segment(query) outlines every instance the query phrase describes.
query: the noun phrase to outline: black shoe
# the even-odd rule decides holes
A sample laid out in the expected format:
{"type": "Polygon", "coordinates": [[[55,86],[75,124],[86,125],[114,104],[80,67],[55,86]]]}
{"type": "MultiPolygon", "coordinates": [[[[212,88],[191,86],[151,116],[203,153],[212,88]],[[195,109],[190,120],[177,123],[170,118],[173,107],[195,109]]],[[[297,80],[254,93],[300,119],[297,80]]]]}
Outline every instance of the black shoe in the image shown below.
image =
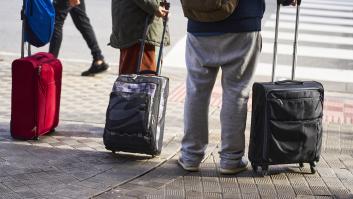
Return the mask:
{"type": "Polygon", "coordinates": [[[108,70],[109,66],[108,64],[103,61],[102,62],[101,64],[97,64],[94,60],[90,68],[86,71],[82,72],[81,76],[94,76],[96,74],[101,73],[107,70],[108,70]]]}

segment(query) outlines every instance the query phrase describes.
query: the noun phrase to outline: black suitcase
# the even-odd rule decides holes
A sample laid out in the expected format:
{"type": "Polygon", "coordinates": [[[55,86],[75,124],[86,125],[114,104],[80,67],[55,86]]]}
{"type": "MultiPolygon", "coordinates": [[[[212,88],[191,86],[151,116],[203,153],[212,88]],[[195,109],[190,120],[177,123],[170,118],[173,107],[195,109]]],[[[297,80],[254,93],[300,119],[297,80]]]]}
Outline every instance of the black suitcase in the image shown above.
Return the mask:
{"type": "Polygon", "coordinates": [[[169,79],[166,77],[159,76],[161,68],[160,63],[162,54],[163,44],[166,27],[167,19],[165,18],[161,45],[157,65],[157,76],[146,75],[140,74],[140,68],[145,40],[148,27],[148,18],[146,24],[142,41],[137,70],[137,74],[129,75],[120,75],[115,82],[111,93],[106,115],[106,121],[103,138],[106,149],[110,150],[114,153],[118,151],[136,153],[148,154],[154,156],[160,154],[162,149],[166,109],[169,86],[169,79]]]}
{"type": "Polygon", "coordinates": [[[295,73],[297,42],[300,5],[299,1],[297,8],[296,26],[295,31],[293,61],[292,80],[279,81],[275,82],[275,72],[277,51],[278,27],[280,8],[280,4],[277,5],[277,14],[274,51],[272,82],[266,83],[254,83],[252,91],[252,114],[249,151],[248,156],[254,171],[257,172],[259,165],[262,169],[262,174],[266,175],[268,171],[269,165],[299,163],[300,167],[303,167],[303,163],[310,163],[312,173],[316,172],[315,164],[319,161],[322,141],[322,120],[323,112],[324,90],[323,86],[319,82],[311,81],[294,81],[295,73]]]}

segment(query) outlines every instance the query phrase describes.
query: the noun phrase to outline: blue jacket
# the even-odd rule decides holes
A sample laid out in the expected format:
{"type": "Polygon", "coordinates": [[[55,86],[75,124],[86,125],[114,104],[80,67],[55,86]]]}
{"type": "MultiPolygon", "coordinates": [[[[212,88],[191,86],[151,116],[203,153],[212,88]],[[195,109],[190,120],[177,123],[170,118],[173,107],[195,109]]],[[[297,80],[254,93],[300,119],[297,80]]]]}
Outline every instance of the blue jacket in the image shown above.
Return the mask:
{"type": "Polygon", "coordinates": [[[233,14],[226,19],[222,21],[216,22],[199,22],[188,19],[188,24],[187,31],[191,33],[229,33],[244,32],[261,31],[261,22],[265,9],[265,0],[239,0],[239,3],[233,14]]]}

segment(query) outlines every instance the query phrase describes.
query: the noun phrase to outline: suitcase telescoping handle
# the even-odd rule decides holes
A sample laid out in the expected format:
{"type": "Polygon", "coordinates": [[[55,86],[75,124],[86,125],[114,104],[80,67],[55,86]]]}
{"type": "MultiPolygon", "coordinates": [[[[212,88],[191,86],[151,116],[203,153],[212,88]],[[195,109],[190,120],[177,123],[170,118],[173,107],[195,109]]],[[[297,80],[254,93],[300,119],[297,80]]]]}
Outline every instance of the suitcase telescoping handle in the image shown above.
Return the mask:
{"type": "MultiPolygon", "coordinates": [[[[276,22],[275,31],[274,49],[273,56],[272,78],[272,82],[276,81],[275,80],[276,75],[275,75],[277,63],[277,54],[278,38],[279,26],[279,22],[280,10],[281,4],[285,4],[285,2],[290,2],[287,0],[277,0],[276,22]]],[[[293,46],[293,50],[292,67],[292,73],[291,80],[294,80],[295,78],[295,73],[297,61],[297,56],[298,36],[299,22],[300,8],[301,0],[297,0],[297,4],[296,9],[297,9],[296,13],[295,30],[293,46]]]]}
{"type": "MultiPolygon", "coordinates": [[[[140,50],[138,58],[137,69],[136,74],[141,74],[141,67],[143,56],[143,55],[145,44],[146,39],[149,27],[149,22],[153,17],[148,15],[145,21],[145,25],[143,35],[141,42],[140,50]]],[[[157,75],[160,75],[161,73],[161,58],[163,53],[164,41],[166,31],[166,27],[168,19],[168,16],[166,16],[162,18],[163,20],[163,29],[160,47],[157,61],[157,65],[156,72],[151,71],[147,71],[147,72],[154,73],[157,75]]],[[[164,0],[161,2],[161,6],[164,6],[166,10],[169,10],[170,6],[170,3],[165,0],[164,0]]]]}
{"type": "MultiPolygon", "coordinates": [[[[22,28],[21,45],[21,58],[24,58],[25,50],[25,38],[26,22],[25,12],[26,6],[26,0],[23,0],[23,4],[21,12],[22,28]]],[[[28,56],[32,55],[31,54],[31,47],[29,43],[28,44],[28,56]]]]}

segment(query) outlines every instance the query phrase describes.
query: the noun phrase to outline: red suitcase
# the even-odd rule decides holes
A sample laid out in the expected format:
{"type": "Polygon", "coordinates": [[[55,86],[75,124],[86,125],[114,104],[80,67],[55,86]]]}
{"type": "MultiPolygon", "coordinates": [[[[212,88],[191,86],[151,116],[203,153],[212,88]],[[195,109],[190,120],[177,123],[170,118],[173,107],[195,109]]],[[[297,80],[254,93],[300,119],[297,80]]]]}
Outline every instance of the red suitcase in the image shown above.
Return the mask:
{"type": "Polygon", "coordinates": [[[59,114],[61,90],[62,68],[61,62],[51,54],[42,52],[31,55],[31,47],[28,42],[28,57],[24,57],[25,46],[26,40],[25,36],[26,26],[26,17],[24,17],[25,3],[24,3],[21,13],[22,27],[21,58],[12,62],[12,84],[11,119],[10,126],[11,136],[18,139],[37,139],[39,136],[52,131],[57,127],[59,120],[59,114]]]}
{"type": "Polygon", "coordinates": [[[53,131],[58,124],[59,118],[59,113],[61,89],[62,67],[61,62],[51,54],[47,53],[38,53],[31,56],[15,60],[12,64],[12,93],[11,120],[10,129],[12,137],[19,139],[36,139],[41,135],[53,131]]]}

